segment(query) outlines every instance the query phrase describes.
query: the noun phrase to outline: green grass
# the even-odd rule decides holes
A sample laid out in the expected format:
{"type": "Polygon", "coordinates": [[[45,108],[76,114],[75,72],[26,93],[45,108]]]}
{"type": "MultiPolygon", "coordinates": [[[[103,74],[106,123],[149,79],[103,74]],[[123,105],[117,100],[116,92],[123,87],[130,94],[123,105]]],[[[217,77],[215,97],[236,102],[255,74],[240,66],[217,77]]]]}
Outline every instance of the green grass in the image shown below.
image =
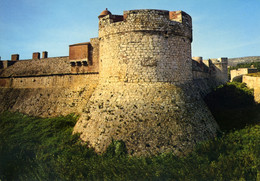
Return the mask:
{"type": "Polygon", "coordinates": [[[200,143],[192,153],[183,157],[177,157],[170,153],[147,157],[132,157],[127,154],[124,142],[120,141],[113,141],[107,150],[103,155],[98,155],[81,142],[78,135],[72,135],[73,128],[79,116],[71,115],[64,117],[49,118],[45,119],[26,116],[19,113],[11,113],[7,112],[0,114],[0,180],[84,180],[208,180],[260,180],[260,127],[259,123],[260,117],[260,107],[253,102],[252,95],[252,90],[247,89],[244,84],[234,83],[230,83],[216,89],[213,93],[209,94],[206,100],[213,114],[224,132],[213,140],[206,142],[200,143]]]}
{"type": "Polygon", "coordinates": [[[92,150],[81,144],[78,135],[72,136],[72,130],[78,116],[70,115],[65,117],[61,117],[45,119],[30,117],[17,113],[10,113],[6,112],[0,115],[0,179],[3,180],[240,180],[260,180],[260,126],[256,125],[247,127],[240,130],[230,132],[208,142],[201,143],[194,152],[184,157],[177,157],[170,153],[151,157],[131,157],[127,155],[124,143],[120,141],[114,141],[110,146],[107,152],[102,155],[98,155],[92,150]]]}

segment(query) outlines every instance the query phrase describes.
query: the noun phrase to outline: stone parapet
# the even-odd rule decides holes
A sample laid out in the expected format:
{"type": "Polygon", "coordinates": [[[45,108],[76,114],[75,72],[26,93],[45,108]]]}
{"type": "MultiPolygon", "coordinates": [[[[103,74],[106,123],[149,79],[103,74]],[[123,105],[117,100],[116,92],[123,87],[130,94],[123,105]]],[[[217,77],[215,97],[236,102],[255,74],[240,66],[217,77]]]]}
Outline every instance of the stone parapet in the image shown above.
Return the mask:
{"type": "Polygon", "coordinates": [[[8,63],[17,62],[11,66],[4,67],[5,69],[1,72],[0,73],[0,77],[24,76],[44,75],[55,74],[63,74],[70,73],[71,71],[70,63],[68,57],[55,57],[51,58],[47,58],[38,60],[28,59],[30,60],[12,61],[3,61],[8,63]]]}
{"type": "Polygon", "coordinates": [[[174,20],[170,20],[169,15],[169,11],[155,10],[132,10],[124,12],[124,20],[114,23],[111,13],[100,19],[99,26],[100,52],[100,73],[101,79],[110,79],[115,81],[134,82],[171,82],[177,84],[192,81],[191,41],[191,27],[174,20]]]}
{"type": "Polygon", "coordinates": [[[164,34],[166,36],[182,36],[186,37],[192,41],[192,28],[191,17],[186,13],[178,13],[181,14],[185,14],[184,16],[190,18],[183,18],[183,20],[190,19],[186,21],[182,21],[182,18],[174,18],[170,19],[169,11],[159,10],[151,10],[136,10],[124,11],[124,17],[123,21],[119,21],[115,22],[113,20],[112,15],[108,15],[100,19],[99,26],[99,37],[103,37],[111,34],[115,34],[128,32],[139,31],[145,31],[149,32],[150,31],[164,34]]]}

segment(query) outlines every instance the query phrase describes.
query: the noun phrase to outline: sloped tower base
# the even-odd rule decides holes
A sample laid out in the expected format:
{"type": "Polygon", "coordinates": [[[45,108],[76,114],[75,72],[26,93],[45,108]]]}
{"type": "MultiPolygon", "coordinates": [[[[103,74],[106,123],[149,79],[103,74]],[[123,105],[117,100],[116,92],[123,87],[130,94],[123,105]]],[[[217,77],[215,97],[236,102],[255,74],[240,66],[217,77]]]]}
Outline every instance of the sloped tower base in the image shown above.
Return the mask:
{"type": "Polygon", "coordinates": [[[206,140],[215,136],[218,129],[218,126],[207,107],[197,92],[192,83],[178,86],[168,83],[128,83],[118,82],[116,83],[103,83],[99,85],[90,99],[80,119],[74,128],[74,132],[81,133],[81,139],[85,141],[99,153],[103,153],[113,140],[121,140],[125,142],[129,154],[134,155],[152,155],[165,152],[172,152],[177,155],[181,155],[191,151],[196,143],[206,140]]]}

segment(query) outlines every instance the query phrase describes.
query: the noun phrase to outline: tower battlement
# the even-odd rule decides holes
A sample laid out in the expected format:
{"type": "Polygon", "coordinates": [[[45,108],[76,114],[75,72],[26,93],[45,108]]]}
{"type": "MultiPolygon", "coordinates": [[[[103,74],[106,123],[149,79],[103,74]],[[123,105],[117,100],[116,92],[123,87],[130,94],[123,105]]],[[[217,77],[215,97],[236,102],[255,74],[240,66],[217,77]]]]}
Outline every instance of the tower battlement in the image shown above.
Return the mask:
{"type": "Polygon", "coordinates": [[[109,10],[106,14],[108,15],[99,15],[99,37],[102,37],[111,34],[128,32],[135,31],[152,31],[164,33],[166,36],[175,35],[180,36],[184,36],[192,40],[192,18],[186,13],[182,11],[170,11],[162,10],[146,9],[141,10],[134,10],[124,11],[123,15],[113,15],[109,10]]]}

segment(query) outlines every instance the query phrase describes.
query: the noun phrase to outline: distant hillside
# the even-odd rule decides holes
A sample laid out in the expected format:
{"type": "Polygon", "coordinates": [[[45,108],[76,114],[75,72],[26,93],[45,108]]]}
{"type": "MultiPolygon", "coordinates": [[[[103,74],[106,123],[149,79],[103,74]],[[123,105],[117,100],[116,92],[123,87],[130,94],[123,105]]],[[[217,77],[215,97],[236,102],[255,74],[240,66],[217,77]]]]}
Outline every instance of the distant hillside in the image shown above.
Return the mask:
{"type": "Polygon", "coordinates": [[[235,66],[240,63],[247,63],[256,62],[260,62],[260,56],[248,56],[250,57],[245,57],[233,58],[229,58],[228,63],[229,66],[235,66]]]}

